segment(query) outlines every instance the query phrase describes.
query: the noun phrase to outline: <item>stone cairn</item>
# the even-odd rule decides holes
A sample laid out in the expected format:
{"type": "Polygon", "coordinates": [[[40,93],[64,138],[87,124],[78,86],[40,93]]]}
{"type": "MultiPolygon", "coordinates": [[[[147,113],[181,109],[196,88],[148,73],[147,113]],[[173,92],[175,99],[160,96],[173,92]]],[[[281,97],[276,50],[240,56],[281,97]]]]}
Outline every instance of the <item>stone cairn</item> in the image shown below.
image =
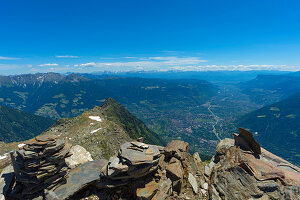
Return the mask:
{"type": "Polygon", "coordinates": [[[19,150],[15,152],[11,152],[11,156],[16,177],[16,183],[12,192],[11,193],[14,199],[20,199],[29,198],[40,195],[40,194],[45,192],[45,190],[53,190],[62,184],[66,183],[66,178],[68,174],[68,168],[65,162],[66,157],[70,156],[70,145],[58,140],[56,136],[39,136],[26,142],[24,146],[19,150]]]}
{"type": "Polygon", "coordinates": [[[122,144],[119,151],[117,156],[110,158],[107,166],[105,170],[103,170],[102,175],[112,180],[122,180],[124,181],[128,179],[135,178],[139,178],[144,176],[156,170],[158,165],[157,166],[160,156],[161,156],[160,151],[161,150],[159,146],[145,144],[140,142],[127,142],[122,144]]]}

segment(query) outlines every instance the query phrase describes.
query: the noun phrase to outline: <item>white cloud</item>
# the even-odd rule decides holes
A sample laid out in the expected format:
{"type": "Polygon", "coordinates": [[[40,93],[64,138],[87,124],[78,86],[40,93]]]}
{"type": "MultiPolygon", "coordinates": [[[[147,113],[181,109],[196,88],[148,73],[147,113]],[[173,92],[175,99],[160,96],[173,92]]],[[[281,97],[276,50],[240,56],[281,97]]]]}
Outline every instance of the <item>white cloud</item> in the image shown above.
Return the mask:
{"type": "Polygon", "coordinates": [[[189,66],[178,66],[170,67],[169,70],[188,71],[244,71],[263,70],[269,70],[288,71],[299,71],[300,69],[300,67],[298,66],[278,65],[270,65],[272,64],[266,65],[262,65],[256,64],[258,65],[209,65],[189,66]]]}
{"type": "MultiPolygon", "coordinates": [[[[85,67],[92,67],[97,66],[97,64],[93,62],[88,63],[81,64],[78,66],[85,67]]],[[[75,66],[75,65],[74,64],[74,66],[75,66]]]]}
{"type": "Polygon", "coordinates": [[[59,58],[79,58],[79,56],[65,55],[59,55],[55,57],[59,58]]]}
{"type": "Polygon", "coordinates": [[[161,68],[167,68],[175,66],[182,66],[195,65],[208,61],[202,59],[198,57],[182,57],[169,56],[165,57],[144,57],[138,58],[134,61],[127,61],[105,62],[97,62],[99,63],[93,62],[79,64],[80,67],[92,67],[99,70],[135,70],[139,69],[148,70],[157,70],[161,68]]]}
{"type": "Polygon", "coordinates": [[[110,57],[102,57],[99,59],[106,60],[113,60],[118,58],[110,57]]]}
{"type": "Polygon", "coordinates": [[[121,58],[130,59],[137,59],[137,57],[126,56],[128,57],[123,57],[121,58]]]}
{"type": "Polygon", "coordinates": [[[20,58],[11,57],[8,57],[0,56],[0,60],[15,60],[20,58]]]}
{"type": "Polygon", "coordinates": [[[56,63],[47,63],[45,64],[41,64],[37,66],[42,67],[54,66],[58,66],[58,64],[56,63]]]}

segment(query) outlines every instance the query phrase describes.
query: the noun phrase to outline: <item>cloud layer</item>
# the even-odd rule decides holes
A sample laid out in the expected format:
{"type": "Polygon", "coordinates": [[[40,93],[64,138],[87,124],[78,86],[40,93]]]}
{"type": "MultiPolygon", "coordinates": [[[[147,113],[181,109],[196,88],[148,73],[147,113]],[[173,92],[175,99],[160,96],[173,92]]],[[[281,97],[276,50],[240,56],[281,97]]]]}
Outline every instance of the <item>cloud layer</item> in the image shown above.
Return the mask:
{"type": "Polygon", "coordinates": [[[65,55],[59,55],[55,57],[59,58],[79,58],[79,56],[65,55]]]}
{"type": "Polygon", "coordinates": [[[0,56],[0,60],[16,60],[20,58],[11,57],[8,57],[0,56]]]}
{"type": "MultiPolygon", "coordinates": [[[[16,74],[25,73],[48,72],[57,72],[61,73],[70,72],[79,72],[86,73],[104,71],[118,72],[135,71],[212,71],[232,71],[237,70],[241,71],[258,70],[267,70],[290,71],[300,71],[300,66],[292,65],[260,64],[243,64],[221,65],[213,64],[213,61],[209,61],[196,56],[160,56],[138,57],[129,56],[125,57],[112,57],[106,59],[102,57],[94,58],[88,58],[66,55],[58,56],[56,60],[51,59],[51,62],[47,61],[36,64],[28,63],[30,64],[6,64],[0,63],[0,74],[16,74]],[[62,58],[79,58],[72,60],[59,59],[62,58]]],[[[16,59],[11,57],[0,57],[3,60],[11,60],[16,59]]]]}
{"type": "Polygon", "coordinates": [[[47,63],[45,64],[41,64],[37,66],[42,67],[47,67],[54,66],[58,66],[58,64],[56,63],[47,63]]]}

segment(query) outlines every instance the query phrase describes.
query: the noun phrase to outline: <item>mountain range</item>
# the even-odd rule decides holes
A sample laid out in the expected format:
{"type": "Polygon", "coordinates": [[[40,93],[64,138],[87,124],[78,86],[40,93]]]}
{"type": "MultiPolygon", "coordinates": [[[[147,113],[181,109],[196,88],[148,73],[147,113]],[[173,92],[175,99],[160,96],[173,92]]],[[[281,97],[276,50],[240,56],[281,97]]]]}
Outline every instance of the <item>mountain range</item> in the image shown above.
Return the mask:
{"type": "Polygon", "coordinates": [[[300,126],[299,128],[300,120],[300,92],[274,104],[269,105],[245,115],[240,118],[236,121],[236,126],[246,128],[255,133],[254,135],[261,144],[267,149],[272,149],[272,152],[298,165],[300,165],[300,126]]]}
{"type": "MultiPolygon", "coordinates": [[[[180,79],[180,72],[153,74],[149,73],[105,74],[73,74],[63,75],[55,73],[18,75],[14,76],[0,76],[0,104],[31,113],[61,121],[65,118],[72,119],[101,104],[109,97],[115,99],[146,124],[151,132],[157,134],[164,141],[169,141],[175,138],[184,140],[190,143],[191,152],[198,151],[205,160],[213,155],[219,139],[229,137],[241,126],[256,132],[255,137],[264,145],[272,151],[294,163],[298,163],[297,156],[300,150],[292,145],[293,141],[298,141],[298,128],[292,125],[299,123],[297,119],[297,93],[299,93],[299,76],[295,73],[285,73],[267,72],[252,79],[258,72],[245,73],[237,72],[232,75],[228,72],[208,73],[199,73],[195,75],[183,72],[182,77],[195,77],[195,79],[180,79]],[[215,79],[214,84],[198,79],[206,77],[207,80],[214,77],[229,76],[222,79],[215,79]],[[268,141],[278,137],[278,142],[274,141],[270,147],[268,141]],[[284,150],[286,144],[291,144],[291,151],[284,150]],[[243,75],[242,79],[238,79],[238,75],[243,75]],[[237,79],[229,81],[232,76],[237,79]],[[238,80],[248,80],[239,83],[238,80]],[[290,129],[286,128],[289,123],[290,129]],[[283,123],[287,125],[277,125],[283,123]],[[148,78],[152,76],[157,78],[148,78]],[[280,105],[271,105],[276,103],[280,105]]],[[[127,124],[125,129],[128,125],[128,121],[122,122],[123,117],[113,117],[119,119],[118,124],[127,124]]],[[[115,116],[119,108],[112,111],[115,116]]],[[[17,141],[16,137],[10,141],[17,141]]]]}

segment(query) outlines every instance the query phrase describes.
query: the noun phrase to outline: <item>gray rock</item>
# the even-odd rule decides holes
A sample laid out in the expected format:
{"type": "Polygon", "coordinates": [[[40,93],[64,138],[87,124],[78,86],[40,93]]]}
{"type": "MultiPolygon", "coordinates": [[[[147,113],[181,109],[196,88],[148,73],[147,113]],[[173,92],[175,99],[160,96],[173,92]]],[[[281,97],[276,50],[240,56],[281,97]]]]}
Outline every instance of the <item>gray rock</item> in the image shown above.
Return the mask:
{"type": "Polygon", "coordinates": [[[192,187],[194,192],[197,194],[198,192],[198,184],[194,176],[190,173],[189,172],[188,179],[188,180],[192,187]]]}
{"type": "Polygon", "coordinates": [[[195,152],[193,155],[194,161],[197,163],[201,163],[202,161],[200,157],[198,152],[195,152]]]}
{"type": "Polygon", "coordinates": [[[68,167],[72,169],[78,166],[87,162],[93,161],[91,155],[86,149],[79,145],[76,145],[71,147],[70,152],[72,155],[69,157],[65,159],[65,161],[68,167]]]}
{"type": "Polygon", "coordinates": [[[58,197],[61,200],[67,199],[71,197],[79,191],[84,188],[100,180],[100,171],[108,162],[109,161],[103,159],[101,160],[88,162],[83,164],[78,167],[71,170],[69,174],[67,179],[67,183],[61,186],[54,190],[55,193],[58,197]]]}
{"type": "Polygon", "coordinates": [[[5,167],[2,171],[0,175],[0,200],[5,199],[5,195],[11,190],[13,185],[15,176],[14,171],[12,165],[8,165],[10,166],[5,167]]]}
{"type": "Polygon", "coordinates": [[[209,177],[211,173],[211,168],[210,170],[209,166],[205,166],[204,170],[204,174],[208,177],[209,177]]]}
{"type": "Polygon", "coordinates": [[[150,146],[146,144],[141,142],[131,142],[132,145],[142,149],[148,149],[149,147],[150,146]]]}
{"type": "MultiPolygon", "coordinates": [[[[122,159],[124,159],[131,165],[136,165],[148,163],[148,164],[153,162],[153,154],[151,155],[152,154],[147,155],[145,149],[142,149],[137,147],[133,147],[131,143],[128,142],[121,145],[119,155],[122,159]]],[[[148,147],[151,148],[152,151],[152,147],[148,147]]]]}
{"type": "Polygon", "coordinates": [[[33,139],[29,140],[24,147],[16,152],[18,153],[11,153],[12,160],[17,182],[13,191],[13,197],[25,199],[40,195],[40,192],[44,191],[45,189],[49,190],[54,189],[59,186],[65,183],[68,172],[68,168],[64,159],[70,155],[70,144],[66,144],[61,141],[57,141],[55,136],[40,136],[33,139]]]}
{"type": "Polygon", "coordinates": [[[204,183],[203,185],[203,189],[208,190],[208,183],[204,183]]]}
{"type": "Polygon", "coordinates": [[[160,181],[159,186],[159,190],[156,194],[153,199],[158,200],[165,200],[168,196],[169,194],[168,193],[171,187],[172,183],[172,181],[168,178],[166,181],[165,179],[160,181]]]}
{"type": "Polygon", "coordinates": [[[221,140],[217,146],[216,148],[216,152],[221,155],[224,155],[229,148],[234,146],[234,140],[229,138],[224,138],[226,139],[221,140]]]}

